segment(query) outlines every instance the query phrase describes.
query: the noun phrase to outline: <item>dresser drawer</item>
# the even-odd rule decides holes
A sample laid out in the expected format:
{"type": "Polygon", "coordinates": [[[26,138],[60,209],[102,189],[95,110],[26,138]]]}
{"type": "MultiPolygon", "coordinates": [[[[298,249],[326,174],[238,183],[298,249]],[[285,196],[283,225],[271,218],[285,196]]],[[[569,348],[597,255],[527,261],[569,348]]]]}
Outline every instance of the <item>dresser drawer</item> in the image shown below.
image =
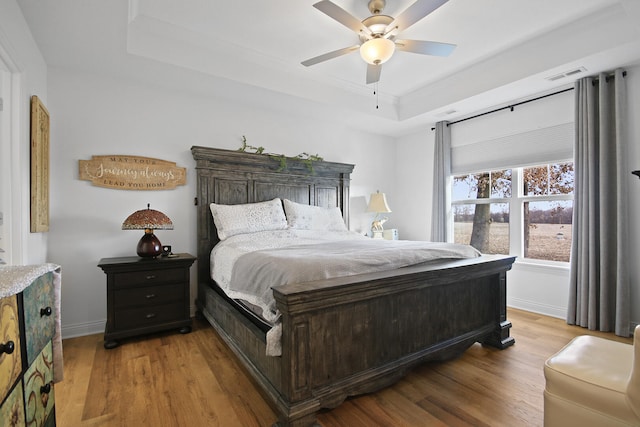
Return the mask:
{"type": "MultiPolygon", "coordinates": [[[[23,389],[22,382],[20,380],[12,392],[0,406],[0,423],[5,422],[8,427],[9,426],[26,426],[24,408],[23,389]]],[[[4,426],[5,424],[0,424],[4,426]]]]}
{"type": "Polygon", "coordinates": [[[49,272],[41,276],[37,279],[28,287],[23,291],[23,299],[25,324],[26,347],[28,364],[31,364],[49,341],[53,338],[55,331],[55,315],[54,311],[55,307],[54,301],[55,295],[53,281],[53,273],[49,272]]]}
{"type": "Polygon", "coordinates": [[[32,426],[44,426],[52,413],[55,401],[53,379],[53,368],[52,345],[50,341],[26,372],[24,376],[24,388],[26,404],[26,417],[27,425],[32,426]]]}
{"type": "Polygon", "coordinates": [[[168,285],[132,288],[130,289],[120,289],[115,291],[114,302],[114,306],[116,310],[125,308],[164,305],[162,304],[173,303],[180,304],[184,298],[184,284],[172,284],[168,285]]]}
{"type": "Polygon", "coordinates": [[[21,346],[20,342],[18,309],[17,302],[17,295],[12,296],[0,299],[0,344],[2,347],[0,350],[0,403],[2,397],[7,395],[8,392],[22,372],[21,346]]]}
{"type": "Polygon", "coordinates": [[[119,329],[142,328],[161,324],[173,321],[179,321],[185,318],[184,304],[165,304],[152,307],[135,308],[116,310],[115,315],[115,328],[119,329]]]}
{"type": "Polygon", "coordinates": [[[167,283],[173,283],[183,281],[185,278],[185,269],[156,269],[154,270],[146,270],[127,272],[117,273],[113,275],[114,284],[115,288],[124,288],[134,286],[146,286],[167,283]]]}

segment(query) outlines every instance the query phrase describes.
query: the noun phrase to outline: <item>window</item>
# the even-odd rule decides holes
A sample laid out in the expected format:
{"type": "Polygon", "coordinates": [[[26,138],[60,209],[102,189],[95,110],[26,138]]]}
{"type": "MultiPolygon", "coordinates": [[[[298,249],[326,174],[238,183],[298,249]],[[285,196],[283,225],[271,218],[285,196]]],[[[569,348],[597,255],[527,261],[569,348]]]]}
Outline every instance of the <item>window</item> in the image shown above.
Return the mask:
{"type": "Polygon", "coordinates": [[[452,207],[454,226],[454,242],[459,243],[470,244],[482,252],[490,254],[513,254],[525,258],[552,261],[568,262],[570,257],[573,205],[574,171],[572,162],[561,162],[528,167],[486,171],[453,177],[452,207]]]}
{"type": "Polygon", "coordinates": [[[470,244],[484,253],[497,254],[509,254],[510,214],[510,200],[512,192],[512,169],[507,170],[491,171],[454,177],[453,193],[454,231],[455,243],[470,244]]]}

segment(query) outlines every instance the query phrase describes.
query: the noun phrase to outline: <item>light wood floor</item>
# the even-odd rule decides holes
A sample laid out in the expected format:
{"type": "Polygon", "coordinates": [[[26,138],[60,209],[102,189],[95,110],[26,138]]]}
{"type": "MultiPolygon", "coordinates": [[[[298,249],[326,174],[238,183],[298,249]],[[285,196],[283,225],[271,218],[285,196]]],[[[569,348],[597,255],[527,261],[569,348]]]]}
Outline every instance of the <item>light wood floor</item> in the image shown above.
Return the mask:
{"type": "MultiPolygon", "coordinates": [[[[212,328],[204,322],[194,320],[194,330],[191,334],[164,333],[123,341],[122,345],[112,350],[105,350],[102,345],[102,334],[64,340],[64,380],[55,385],[57,420],[59,427],[100,426],[198,426],[270,426],[276,417],[238,362],[212,328]]],[[[349,399],[337,408],[321,413],[318,418],[322,426],[360,427],[385,426],[541,426],[543,413],[543,362],[574,337],[589,332],[581,328],[568,326],[564,321],[523,311],[510,309],[508,316],[513,324],[511,334],[517,343],[503,351],[475,344],[458,359],[442,363],[427,363],[415,369],[395,385],[378,392],[349,399]]],[[[622,339],[611,334],[593,333],[608,338],[631,343],[631,339],[622,339]]]]}

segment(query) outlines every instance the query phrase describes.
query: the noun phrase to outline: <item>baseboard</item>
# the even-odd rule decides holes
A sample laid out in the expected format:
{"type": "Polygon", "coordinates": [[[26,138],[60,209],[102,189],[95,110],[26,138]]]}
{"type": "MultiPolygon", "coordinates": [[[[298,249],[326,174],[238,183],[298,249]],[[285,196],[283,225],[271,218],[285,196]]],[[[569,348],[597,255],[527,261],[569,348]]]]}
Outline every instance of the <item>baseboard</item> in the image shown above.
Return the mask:
{"type": "Polygon", "coordinates": [[[69,325],[61,325],[62,333],[62,338],[64,339],[95,334],[103,334],[105,329],[106,320],[102,320],[98,321],[84,323],[69,325]]]}
{"type": "Polygon", "coordinates": [[[553,317],[562,319],[566,319],[566,308],[557,306],[546,305],[531,301],[517,298],[507,297],[507,306],[528,311],[553,317]]]}
{"type": "MultiPolygon", "coordinates": [[[[515,308],[562,319],[566,319],[566,309],[561,307],[557,307],[545,305],[529,301],[516,298],[508,298],[507,305],[509,307],[515,308]]],[[[629,336],[633,336],[635,328],[639,323],[635,321],[630,321],[630,325],[629,336]]]]}
{"type": "MultiPolygon", "coordinates": [[[[68,325],[61,325],[62,331],[62,338],[64,339],[77,337],[96,334],[103,334],[105,330],[106,319],[102,320],[78,324],[68,325]]],[[[196,311],[197,307],[193,304],[190,308],[191,317],[193,317],[196,311]]]]}

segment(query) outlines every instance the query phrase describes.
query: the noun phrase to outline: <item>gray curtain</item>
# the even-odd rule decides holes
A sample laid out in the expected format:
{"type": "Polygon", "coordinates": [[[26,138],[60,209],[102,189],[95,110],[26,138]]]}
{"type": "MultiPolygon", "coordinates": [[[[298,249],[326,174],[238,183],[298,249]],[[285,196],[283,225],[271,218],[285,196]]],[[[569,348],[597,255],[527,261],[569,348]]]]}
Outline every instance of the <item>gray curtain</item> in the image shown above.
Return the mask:
{"type": "Polygon", "coordinates": [[[433,187],[431,241],[438,242],[446,242],[448,235],[448,214],[450,207],[449,184],[451,172],[451,136],[450,129],[447,121],[436,122],[435,131],[434,164],[433,187]]]}
{"type": "Polygon", "coordinates": [[[567,322],[594,330],[612,331],[621,336],[628,336],[630,328],[630,282],[629,273],[627,183],[632,177],[626,163],[625,118],[627,114],[625,81],[622,70],[616,70],[614,75],[583,78],[575,83],[575,191],[571,256],[570,293],[567,322]]]}

